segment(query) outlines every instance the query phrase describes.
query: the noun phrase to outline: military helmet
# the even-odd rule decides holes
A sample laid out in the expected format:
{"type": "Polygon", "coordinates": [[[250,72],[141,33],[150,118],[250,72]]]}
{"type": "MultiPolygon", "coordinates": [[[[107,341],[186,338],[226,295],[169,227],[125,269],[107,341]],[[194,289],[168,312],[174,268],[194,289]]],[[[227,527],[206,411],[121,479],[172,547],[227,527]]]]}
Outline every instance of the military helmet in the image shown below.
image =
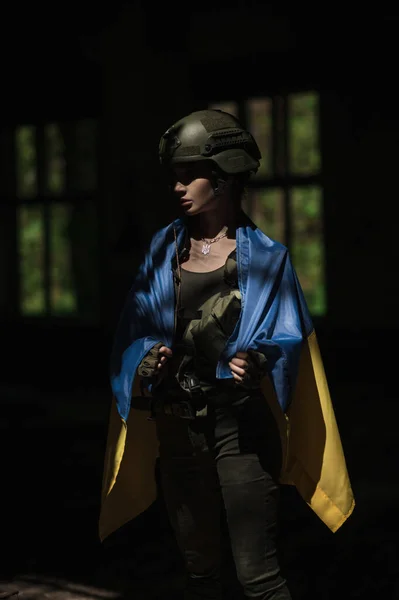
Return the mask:
{"type": "Polygon", "coordinates": [[[243,128],[239,121],[233,115],[218,109],[207,109],[193,112],[175,123],[165,132],[160,141],[159,148],[160,163],[168,168],[178,163],[185,163],[208,160],[213,161],[219,169],[228,174],[234,174],[255,172],[259,169],[261,154],[256,142],[251,134],[243,128]]]}

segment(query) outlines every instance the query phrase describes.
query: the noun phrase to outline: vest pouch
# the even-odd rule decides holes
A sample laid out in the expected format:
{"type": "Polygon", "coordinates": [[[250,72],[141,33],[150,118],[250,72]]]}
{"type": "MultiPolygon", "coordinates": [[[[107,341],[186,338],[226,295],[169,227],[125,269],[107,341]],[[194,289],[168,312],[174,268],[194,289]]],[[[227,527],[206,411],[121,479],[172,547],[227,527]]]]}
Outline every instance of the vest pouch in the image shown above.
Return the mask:
{"type": "Polygon", "coordinates": [[[214,302],[205,302],[202,308],[202,317],[200,321],[195,321],[190,329],[190,334],[194,343],[196,357],[203,358],[215,368],[229,338],[233,332],[240,315],[241,309],[241,296],[239,290],[232,290],[227,294],[220,295],[217,299],[210,299],[214,302]]]}

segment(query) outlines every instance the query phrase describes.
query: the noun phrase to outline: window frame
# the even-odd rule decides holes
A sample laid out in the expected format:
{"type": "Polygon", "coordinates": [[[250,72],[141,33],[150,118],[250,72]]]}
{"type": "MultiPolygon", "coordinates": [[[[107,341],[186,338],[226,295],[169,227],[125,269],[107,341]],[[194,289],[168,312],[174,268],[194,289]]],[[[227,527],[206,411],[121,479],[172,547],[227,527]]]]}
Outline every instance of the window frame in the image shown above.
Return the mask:
{"type": "Polygon", "coordinates": [[[0,201],[10,213],[11,241],[9,248],[14,247],[10,258],[12,265],[7,274],[9,291],[6,304],[12,307],[10,314],[4,316],[20,322],[33,323],[49,323],[64,326],[84,326],[100,323],[100,309],[93,323],[78,312],[56,314],[51,308],[51,207],[58,205],[67,206],[75,206],[90,202],[95,208],[98,226],[97,235],[98,252],[97,267],[97,278],[101,286],[100,275],[101,271],[100,256],[100,234],[99,161],[100,154],[99,133],[99,118],[95,115],[72,115],[66,118],[41,119],[15,122],[10,127],[3,127],[0,131],[4,151],[8,152],[10,157],[5,166],[6,179],[4,189],[0,191],[0,201]],[[45,128],[49,125],[75,124],[84,121],[94,121],[96,125],[94,152],[96,175],[96,186],[90,191],[75,191],[70,188],[67,170],[65,176],[65,188],[59,193],[52,193],[46,190],[46,153],[45,128]],[[20,230],[18,212],[24,206],[32,207],[37,206],[42,208],[43,230],[43,266],[44,312],[35,314],[24,314],[22,309],[21,264],[19,256],[20,230]],[[18,192],[17,150],[16,134],[20,127],[33,127],[35,131],[36,169],[36,193],[31,196],[21,196],[18,192]]]}
{"type": "MultiPolygon", "coordinates": [[[[321,109],[322,92],[318,86],[310,85],[265,91],[259,91],[239,97],[223,92],[220,99],[214,96],[206,102],[208,107],[220,104],[235,103],[237,107],[237,116],[244,127],[251,129],[248,124],[248,114],[247,107],[248,101],[256,99],[266,99],[271,100],[272,112],[272,142],[271,147],[272,175],[257,174],[256,177],[251,177],[246,186],[249,192],[256,190],[281,190],[283,199],[284,223],[284,245],[292,252],[293,241],[292,204],[292,192],[294,188],[305,188],[311,186],[317,187],[320,192],[320,220],[324,226],[324,198],[321,109]],[[312,93],[318,96],[318,145],[320,157],[320,163],[317,173],[302,175],[289,173],[289,113],[288,102],[290,95],[312,93]],[[278,159],[282,159],[285,168],[283,174],[278,175],[278,159]]],[[[316,322],[324,321],[328,313],[328,289],[326,257],[326,240],[323,226],[323,231],[321,240],[323,248],[323,262],[322,271],[325,294],[324,299],[324,311],[320,314],[312,314],[312,319],[316,322]]],[[[249,193],[248,204],[250,219],[253,214],[251,203],[251,194],[249,193]]]]}

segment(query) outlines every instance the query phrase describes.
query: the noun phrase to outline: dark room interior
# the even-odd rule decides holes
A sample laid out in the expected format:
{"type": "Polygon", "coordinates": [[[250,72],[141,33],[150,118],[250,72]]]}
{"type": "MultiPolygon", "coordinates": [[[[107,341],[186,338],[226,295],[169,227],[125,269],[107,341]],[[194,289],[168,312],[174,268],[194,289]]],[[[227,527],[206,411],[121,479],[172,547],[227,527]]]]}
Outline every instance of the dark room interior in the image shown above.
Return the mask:
{"type": "MultiPolygon", "coordinates": [[[[314,320],[356,501],[354,513],[336,534],[332,534],[297,497],[289,485],[282,488],[281,529],[282,561],[295,600],[399,600],[398,453],[396,368],[399,294],[396,216],[399,126],[398,105],[399,16],[379,5],[355,8],[328,5],[312,8],[275,2],[151,3],[140,1],[102,4],[8,5],[3,14],[0,137],[0,311],[2,346],[0,435],[2,464],[0,596],[32,600],[181,599],[181,562],[161,498],[138,518],[100,544],[98,530],[103,465],[110,405],[109,360],[113,335],[124,300],[151,235],[176,217],[178,209],[166,194],[157,154],[160,135],[182,115],[201,108],[222,107],[238,116],[262,143],[263,165],[248,189],[246,211],[263,231],[290,248],[314,320]]],[[[233,579],[227,600],[241,598],[233,579]]]]}

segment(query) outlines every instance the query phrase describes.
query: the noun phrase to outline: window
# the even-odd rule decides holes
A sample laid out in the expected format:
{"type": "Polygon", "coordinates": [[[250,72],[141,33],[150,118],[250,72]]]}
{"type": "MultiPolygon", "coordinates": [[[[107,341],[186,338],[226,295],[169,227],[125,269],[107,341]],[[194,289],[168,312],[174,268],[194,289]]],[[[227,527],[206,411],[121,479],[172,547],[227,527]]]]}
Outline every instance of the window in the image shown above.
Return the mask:
{"type": "Polygon", "coordinates": [[[98,307],[98,208],[96,199],[97,181],[97,124],[95,120],[87,119],[71,122],[49,123],[38,125],[20,125],[15,128],[12,144],[12,150],[15,161],[15,174],[14,181],[15,193],[17,262],[16,267],[18,275],[16,300],[19,314],[23,316],[73,316],[91,320],[96,318],[98,307]]]}
{"type": "Polygon", "coordinates": [[[303,288],[311,313],[318,316],[325,314],[326,309],[322,198],[321,175],[321,159],[319,137],[319,94],[312,91],[251,98],[241,102],[230,101],[210,103],[209,108],[220,108],[236,115],[245,126],[253,133],[262,154],[261,165],[257,173],[249,182],[247,196],[244,202],[244,208],[249,216],[264,233],[288,247],[303,288]]]}

